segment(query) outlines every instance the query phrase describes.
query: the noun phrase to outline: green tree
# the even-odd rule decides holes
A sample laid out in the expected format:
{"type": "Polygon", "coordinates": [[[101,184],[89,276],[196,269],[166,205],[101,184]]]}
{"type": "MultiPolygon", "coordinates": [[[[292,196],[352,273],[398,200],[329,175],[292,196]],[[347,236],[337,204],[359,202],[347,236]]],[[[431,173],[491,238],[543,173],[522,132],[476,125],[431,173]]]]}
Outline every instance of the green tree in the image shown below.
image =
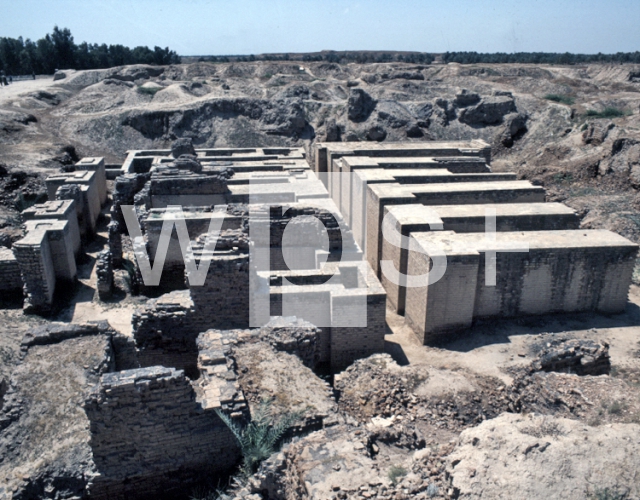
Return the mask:
{"type": "Polygon", "coordinates": [[[53,44],[54,50],[55,64],[57,68],[75,68],[74,54],[75,46],[73,36],[68,28],[59,29],[58,26],[54,26],[53,32],[51,35],[51,40],[53,44]]]}

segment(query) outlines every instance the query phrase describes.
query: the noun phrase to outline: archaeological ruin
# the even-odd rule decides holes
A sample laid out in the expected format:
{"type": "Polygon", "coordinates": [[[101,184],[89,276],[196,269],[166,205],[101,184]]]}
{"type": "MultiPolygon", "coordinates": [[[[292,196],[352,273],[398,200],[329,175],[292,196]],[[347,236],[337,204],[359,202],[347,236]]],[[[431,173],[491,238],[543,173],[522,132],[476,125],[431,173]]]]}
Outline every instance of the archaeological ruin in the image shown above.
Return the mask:
{"type": "MultiPolygon", "coordinates": [[[[253,409],[238,381],[248,373],[238,368],[256,355],[255,346],[272,356],[256,363],[267,371],[276,360],[294,370],[312,370],[329,378],[361,359],[388,351],[388,313],[399,314],[421,344],[429,344],[469,328],[478,320],[588,311],[612,314],[625,310],[638,245],[610,231],[581,229],[577,212],[559,202],[547,202],[545,189],[508,172],[492,172],[490,146],[483,141],[387,143],[351,142],[317,143],[311,155],[302,148],[199,149],[183,138],[170,149],[129,151],[120,169],[106,168],[103,158],[82,158],[69,170],[46,178],[48,200],[22,211],[26,234],[9,249],[0,248],[0,291],[24,294],[24,312],[46,315],[60,305],[59,291],[74,290],[88,245],[99,236],[105,248],[95,254],[96,301],[114,301],[117,277],[126,273],[130,290],[141,294],[130,319],[131,335],[119,334],[108,322],[52,323],[30,331],[21,344],[22,363],[40,371],[57,370],[82,386],[74,392],[69,381],[55,397],[75,401],[79,428],[72,444],[82,451],[82,474],[64,469],[64,461],[48,463],[46,477],[15,476],[0,492],[30,490],[22,498],[36,498],[50,488],[53,475],[77,498],[121,499],[164,495],[198,485],[207,474],[229,472],[241,457],[237,442],[221,414],[238,423],[247,422],[253,409]],[[414,278],[427,278],[439,268],[436,247],[446,254],[446,269],[436,282],[415,284],[414,278]],[[51,368],[44,367],[44,354],[56,360],[51,368]]],[[[35,391],[50,391],[43,376],[29,385],[20,373],[10,379],[0,406],[0,428],[34,432],[35,405],[19,406],[35,391]]],[[[322,383],[316,405],[293,433],[338,424],[329,383],[322,383]]],[[[56,420],[57,408],[37,408],[40,418],[56,420]]]]}

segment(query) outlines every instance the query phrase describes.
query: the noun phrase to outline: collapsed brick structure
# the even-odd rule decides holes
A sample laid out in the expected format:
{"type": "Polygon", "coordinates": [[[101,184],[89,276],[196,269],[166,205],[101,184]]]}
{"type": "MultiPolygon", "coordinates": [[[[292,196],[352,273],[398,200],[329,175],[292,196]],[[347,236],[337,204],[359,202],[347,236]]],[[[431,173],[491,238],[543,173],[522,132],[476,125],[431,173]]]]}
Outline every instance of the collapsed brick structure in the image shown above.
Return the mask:
{"type": "Polygon", "coordinates": [[[531,370],[538,371],[574,373],[578,375],[599,375],[608,374],[611,369],[611,364],[609,352],[609,345],[605,342],[598,342],[591,340],[572,339],[561,341],[552,341],[538,353],[537,358],[532,364],[531,370]]]}
{"type": "Polygon", "coordinates": [[[319,320],[317,311],[308,308],[288,313],[281,310],[282,297],[327,295],[320,302],[330,304],[323,313],[321,361],[339,370],[355,359],[384,349],[384,292],[375,276],[371,275],[351,232],[322,184],[308,167],[301,150],[282,148],[270,150],[195,150],[196,155],[175,157],[171,151],[131,152],[122,169],[127,173],[115,184],[124,188],[114,196],[116,212],[119,200],[133,201],[143,237],[133,239],[134,249],[148,252],[152,260],[160,248],[163,228],[179,219],[184,220],[190,239],[195,240],[193,258],[196,263],[208,258],[210,263],[204,284],[192,284],[175,228],[171,232],[160,286],[169,294],[152,300],[133,315],[134,333],[144,367],[160,363],[195,373],[196,335],[210,328],[245,328],[266,323],[273,316],[294,314],[312,322],[319,320]],[[205,248],[206,233],[218,221],[220,230],[215,249],[205,248]],[[346,317],[357,303],[365,317],[361,325],[348,324],[346,317]],[[321,290],[316,287],[318,279],[325,281],[333,276],[335,282],[321,290]],[[273,281],[284,277],[297,280],[287,288],[273,281]],[[365,267],[346,269],[346,262],[359,262],[365,267]],[[181,213],[166,207],[182,205],[181,213]],[[288,231],[295,231],[295,237],[287,239],[288,231]],[[285,276],[293,264],[295,273],[285,276]],[[251,317],[250,310],[261,310],[251,317]]]}
{"type": "MultiPolygon", "coordinates": [[[[45,498],[48,492],[62,490],[73,497],[118,500],[129,498],[165,498],[191,490],[234,466],[240,457],[237,441],[217,412],[222,412],[241,425],[249,416],[249,407],[239,384],[235,352],[245,344],[302,357],[300,362],[314,366],[318,359],[318,328],[295,318],[284,318],[254,330],[209,330],[199,335],[197,361],[201,376],[193,382],[181,370],[160,366],[140,368],[132,339],[113,331],[107,322],[76,324],[53,323],[28,331],[22,343],[22,367],[12,378],[0,412],[0,428],[9,440],[0,439],[0,455],[13,457],[13,464],[23,464],[35,445],[55,448],[54,454],[44,453],[30,475],[17,474],[0,461],[0,495],[11,491],[15,498],[45,498]],[[50,386],[50,377],[33,377],[31,383],[24,383],[32,373],[45,373],[46,367],[55,367],[59,388],[52,397],[41,401],[41,395],[50,386]],[[72,410],[63,405],[73,401],[72,410]],[[43,418],[47,425],[38,424],[43,418]]],[[[300,424],[304,428],[319,428],[337,423],[334,416],[312,412],[300,424]]]]}
{"type": "MultiPolygon", "coordinates": [[[[42,204],[38,204],[23,211],[22,216],[27,232],[26,236],[14,244],[13,251],[19,268],[25,297],[24,308],[28,312],[48,313],[52,307],[56,290],[60,284],[69,285],[75,281],[77,275],[76,258],[80,256],[82,240],[93,236],[101,208],[106,202],[108,197],[104,162],[103,158],[83,158],[76,164],[75,171],[55,174],[46,179],[46,183],[49,201],[42,204]]],[[[15,283],[7,271],[8,284],[14,287],[15,283]]],[[[7,259],[6,269],[13,269],[11,259],[7,259]]],[[[107,279],[108,273],[100,272],[102,282],[107,279]]],[[[105,295],[104,284],[101,294],[105,295]]]]}

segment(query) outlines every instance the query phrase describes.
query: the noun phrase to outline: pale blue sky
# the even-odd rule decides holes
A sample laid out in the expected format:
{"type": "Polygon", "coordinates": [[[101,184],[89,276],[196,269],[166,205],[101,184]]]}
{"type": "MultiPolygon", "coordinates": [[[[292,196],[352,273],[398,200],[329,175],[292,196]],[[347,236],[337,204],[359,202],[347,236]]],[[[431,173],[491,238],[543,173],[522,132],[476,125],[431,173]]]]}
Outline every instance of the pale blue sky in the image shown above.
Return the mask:
{"type": "Polygon", "coordinates": [[[529,0],[522,2],[498,0],[442,0],[438,1],[378,0],[339,1],[335,0],[58,0],[0,0],[0,36],[40,38],[56,25],[70,28],[76,42],[115,43],[126,45],[169,46],[181,55],[242,54],[277,52],[306,52],[326,49],[341,50],[407,50],[431,52],[457,51],[500,52],[534,51],[590,53],[640,50],[640,0],[529,0]]]}

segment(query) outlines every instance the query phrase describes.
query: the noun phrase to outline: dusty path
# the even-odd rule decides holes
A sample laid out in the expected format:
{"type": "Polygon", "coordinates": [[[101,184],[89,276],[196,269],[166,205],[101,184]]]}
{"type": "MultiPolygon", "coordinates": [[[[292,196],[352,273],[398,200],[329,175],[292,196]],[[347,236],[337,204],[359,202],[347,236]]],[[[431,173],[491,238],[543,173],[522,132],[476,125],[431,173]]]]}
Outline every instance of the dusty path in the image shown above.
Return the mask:
{"type": "Polygon", "coordinates": [[[36,80],[31,80],[15,81],[11,84],[7,86],[0,86],[0,106],[6,106],[9,102],[22,94],[41,90],[45,90],[55,84],[52,76],[45,75],[43,76],[37,76],[36,80]]]}

